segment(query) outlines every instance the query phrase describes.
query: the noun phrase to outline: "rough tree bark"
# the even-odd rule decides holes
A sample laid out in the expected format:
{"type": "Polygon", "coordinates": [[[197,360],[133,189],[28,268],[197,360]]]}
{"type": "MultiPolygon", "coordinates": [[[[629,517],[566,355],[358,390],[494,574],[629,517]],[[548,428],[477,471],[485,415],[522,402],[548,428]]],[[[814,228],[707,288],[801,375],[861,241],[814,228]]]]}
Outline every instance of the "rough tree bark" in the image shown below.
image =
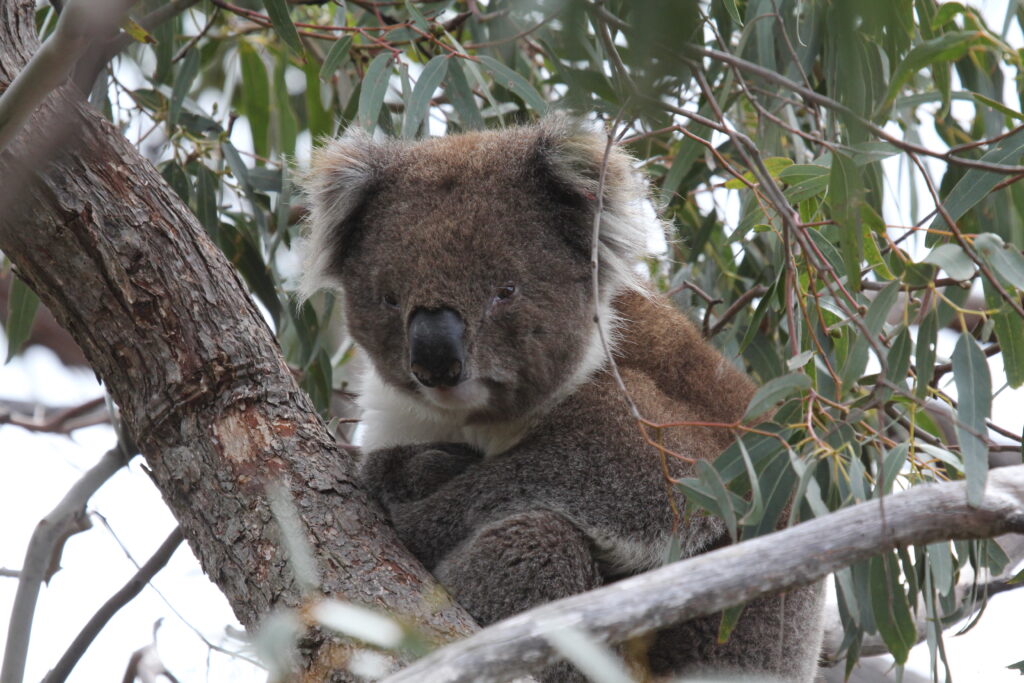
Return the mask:
{"type": "MultiPolygon", "coordinates": [[[[339,450],[286,367],[273,336],[233,270],[184,204],[145,159],[107,122],[67,92],[57,92],[35,113],[20,136],[0,156],[0,249],[78,343],[121,410],[122,422],[142,451],[153,478],[207,574],[225,594],[241,623],[255,627],[274,607],[299,607],[305,599],[290,570],[269,506],[266,483],[282,482],[292,495],[309,545],[314,549],[323,594],[406,615],[435,639],[446,642],[476,628],[464,610],[442,598],[434,580],[400,544],[377,510],[353,484],[351,458],[339,450]]],[[[0,0],[0,92],[38,47],[33,18],[34,0],[0,0]]],[[[342,665],[351,646],[314,632],[306,640],[308,676],[323,681],[328,670],[342,665]]]]}

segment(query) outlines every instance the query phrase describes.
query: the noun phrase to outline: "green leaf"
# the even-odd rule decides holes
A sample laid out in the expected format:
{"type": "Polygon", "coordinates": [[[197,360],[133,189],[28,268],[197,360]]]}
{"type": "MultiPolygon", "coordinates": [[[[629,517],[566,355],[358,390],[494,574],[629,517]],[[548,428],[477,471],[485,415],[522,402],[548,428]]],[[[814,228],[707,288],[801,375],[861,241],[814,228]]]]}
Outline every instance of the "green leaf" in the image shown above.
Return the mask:
{"type": "Polygon", "coordinates": [[[276,328],[280,327],[282,308],[273,277],[259,250],[243,229],[228,223],[223,223],[221,227],[221,247],[229,261],[236,267],[252,291],[269,312],[276,328]]]}
{"type": "Polygon", "coordinates": [[[362,88],[359,98],[357,118],[361,127],[368,131],[372,131],[375,127],[379,112],[383,103],[391,74],[391,54],[387,52],[382,52],[373,59],[368,68],[362,83],[362,88]]]}
{"type": "MultiPolygon", "coordinates": [[[[901,285],[900,281],[894,281],[881,290],[869,308],[864,318],[864,325],[867,329],[871,339],[877,339],[883,328],[886,318],[896,303],[901,285]]],[[[869,356],[869,338],[864,335],[860,329],[851,325],[855,337],[849,353],[841,372],[841,377],[844,387],[850,387],[861,377],[866,367],[869,356]]]]}
{"type": "Polygon", "coordinates": [[[861,228],[861,206],[864,192],[860,174],[852,160],[842,154],[834,154],[829,181],[829,205],[832,211],[832,216],[839,228],[840,244],[848,287],[857,292],[860,288],[860,265],[864,258],[863,235],[861,228]]]}
{"type": "Polygon", "coordinates": [[[197,164],[193,171],[195,178],[195,213],[200,222],[214,241],[219,243],[219,224],[216,195],[218,188],[217,177],[205,165],[197,164]]]}
{"type": "Polygon", "coordinates": [[[901,443],[889,451],[885,456],[883,463],[883,476],[881,482],[881,492],[888,494],[892,492],[892,488],[896,478],[902,468],[908,457],[909,443],[901,443]]]}
{"type": "Polygon", "coordinates": [[[927,313],[919,326],[915,354],[915,370],[917,377],[915,389],[915,396],[922,399],[926,397],[929,384],[933,376],[936,356],[936,347],[938,327],[937,315],[934,309],[927,313]]]}
{"type": "Polygon", "coordinates": [[[943,269],[952,278],[959,281],[969,280],[973,276],[976,270],[975,265],[963,250],[959,244],[950,243],[940,245],[934,248],[922,261],[933,264],[943,269]]]}
{"type": "Polygon", "coordinates": [[[168,108],[168,124],[172,127],[176,125],[184,100],[191,88],[192,83],[198,73],[200,58],[198,49],[193,48],[188,51],[179,70],[178,74],[173,86],[172,93],[168,108]]]}
{"type": "MultiPolygon", "coordinates": [[[[957,221],[989,194],[996,185],[1007,178],[1004,174],[972,168],[959,180],[943,201],[944,208],[953,221],[957,221]]],[[[994,148],[981,157],[981,161],[999,164],[1017,164],[1024,153],[1024,128],[1001,142],[994,148]]],[[[945,230],[949,229],[943,216],[938,214],[930,226],[931,229],[945,230]]]]}
{"type": "Polygon", "coordinates": [[[972,336],[966,332],[961,334],[952,355],[953,374],[957,392],[958,409],[955,427],[963,456],[967,483],[968,503],[975,506],[980,504],[983,498],[988,468],[988,455],[986,418],[990,415],[992,394],[990,373],[985,356],[972,336]]]}
{"type": "Polygon", "coordinates": [[[795,393],[809,389],[811,385],[811,380],[807,375],[799,373],[791,373],[773,379],[759,387],[750,401],[744,415],[744,420],[761,417],[780,401],[795,393]]]}
{"type": "Polygon", "coordinates": [[[931,572],[935,587],[942,595],[949,595],[954,586],[954,570],[952,553],[949,541],[945,541],[927,545],[928,566],[931,572]]]}
{"type": "MultiPolygon", "coordinates": [[[[886,280],[894,280],[895,276],[891,271],[884,259],[882,258],[875,235],[867,225],[863,227],[865,254],[866,260],[878,276],[886,280]]],[[[868,209],[866,203],[863,208],[868,209]]]]}
{"type": "Polygon", "coordinates": [[[222,153],[226,162],[245,193],[250,196],[253,192],[249,176],[249,171],[237,150],[232,143],[225,140],[221,142],[222,153]]]}
{"type": "Polygon", "coordinates": [[[999,275],[1019,290],[1024,291],[1024,257],[1016,246],[1005,243],[998,235],[991,233],[981,233],[974,238],[974,247],[983,258],[988,261],[999,275]]]}
{"type": "Polygon", "coordinates": [[[269,157],[268,148],[270,99],[268,75],[263,59],[248,42],[242,42],[239,48],[242,75],[241,96],[241,107],[250,124],[256,154],[264,158],[269,157]]]}
{"type": "Polygon", "coordinates": [[[740,521],[741,524],[756,524],[761,518],[764,512],[764,505],[761,490],[761,483],[759,481],[750,456],[742,439],[737,439],[736,442],[739,448],[746,470],[750,483],[752,497],[750,507],[745,515],[740,521]]]}
{"type": "Polygon", "coordinates": [[[478,59],[480,64],[492,77],[496,83],[517,95],[531,108],[539,114],[545,114],[548,108],[547,103],[530,83],[521,75],[492,57],[482,54],[478,59]]]}
{"type": "Polygon", "coordinates": [[[429,25],[424,17],[410,0],[405,0],[404,3],[406,9],[415,26],[425,32],[429,31],[429,25]]]}
{"type": "Polygon", "coordinates": [[[305,54],[299,36],[290,16],[286,0],[264,0],[263,4],[274,28],[279,37],[294,51],[301,56],[305,54]]]}
{"type": "Polygon", "coordinates": [[[416,137],[423,121],[428,113],[433,92],[439,87],[446,74],[449,58],[441,54],[431,59],[423,69],[413,89],[410,100],[405,111],[405,119],[402,130],[404,138],[411,139],[416,137]]]}
{"type": "Polygon", "coordinates": [[[897,564],[891,554],[886,554],[870,559],[870,598],[875,624],[884,642],[899,664],[905,663],[910,649],[916,641],[916,629],[910,611],[906,595],[900,583],[897,564]]]}
{"type": "Polygon", "coordinates": [[[276,57],[273,83],[276,118],[277,142],[279,152],[287,157],[294,157],[298,128],[298,122],[293,109],[284,74],[288,66],[288,60],[282,50],[276,57]]]}
{"type": "Polygon", "coordinates": [[[5,328],[8,344],[6,363],[18,354],[30,335],[39,304],[39,300],[34,291],[27,286],[19,277],[11,277],[8,298],[8,313],[5,328]]]}
{"type": "Polygon", "coordinates": [[[725,609],[722,613],[717,639],[717,644],[723,644],[727,642],[737,623],[744,609],[745,604],[741,604],[725,609]]]}
{"type": "Polygon", "coordinates": [[[700,480],[713,495],[717,504],[720,516],[726,524],[731,539],[735,542],[737,538],[737,522],[736,513],[729,493],[717,472],[711,464],[704,460],[698,460],[697,465],[697,472],[700,480]]]}
{"type": "Polygon", "coordinates": [[[887,356],[887,378],[892,383],[898,385],[906,379],[910,364],[911,339],[908,329],[903,329],[893,341],[887,356]]]}
{"type": "Polygon", "coordinates": [[[736,0],[721,0],[722,3],[733,22],[739,26],[743,25],[736,2],[736,0]]]}
{"type": "Polygon", "coordinates": [[[162,176],[186,204],[190,202],[191,187],[184,171],[179,164],[172,160],[165,163],[161,171],[162,176]]]}
{"type": "Polygon", "coordinates": [[[461,59],[453,58],[448,66],[445,92],[459,117],[459,122],[464,130],[479,130],[485,127],[483,118],[475,102],[474,96],[470,88],[461,64],[461,59]]]}
{"type": "Polygon", "coordinates": [[[931,30],[939,30],[956,16],[965,12],[965,8],[961,3],[955,2],[945,2],[939,6],[938,10],[930,23],[931,30]]]}
{"type": "Polygon", "coordinates": [[[1024,384],[1024,321],[1011,309],[1007,305],[992,316],[994,323],[996,336],[1000,344],[1006,378],[1007,383],[1013,388],[1017,388],[1024,384]]]}
{"type": "Polygon", "coordinates": [[[321,97],[321,82],[318,76],[318,71],[313,63],[310,61],[302,65],[306,81],[305,97],[307,120],[311,136],[315,139],[330,135],[332,131],[333,121],[332,112],[324,108],[321,97]]]}
{"type": "Polygon", "coordinates": [[[898,62],[893,72],[885,100],[879,109],[884,110],[891,106],[907,81],[922,68],[938,63],[954,61],[964,56],[969,48],[979,42],[989,42],[984,33],[977,31],[957,31],[946,33],[933,39],[925,41],[910,51],[903,59],[898,62]]]}
{"type": "MultiPolygon", "coordinates": [[[[788,167],[793,165],[793,161],[786,157],[768,157],[763,160],[765,166],[772,178],[778,179],[780,172],[788,167]]],[[[747,187],[747,184],[736,178],[732,178],[723,185],[729,189],[742,189],[747,187]]],[[[748,171],[742,175],[748,183],[756,185],[757,183],[754,175],[752,171],[748,171]]]]}
{"type": "Polygon", "coordinates": [[[1012,118],[1020,121],[1024,121],[1024,113],[1014,110],[998,101],[978,93],[972,92],[971,95],[974,99],[1012,118]]]}
{"type": "Polygon", "coordinates": [[[353,43],[353,38],[349,35],[345,35],[334,43],[326,56],[319,72],[319,79],[325,82],[330,80],[341,65],[347,56],[353,43]]]}
{"type": "Polygon", "coordinates": [[[797,184],[812,179],[826,179],[826,183],[830,172],[829,167],[817,164],[794,164],[782,169],[779,173],[779,180],[791,185],[797,184]]]}

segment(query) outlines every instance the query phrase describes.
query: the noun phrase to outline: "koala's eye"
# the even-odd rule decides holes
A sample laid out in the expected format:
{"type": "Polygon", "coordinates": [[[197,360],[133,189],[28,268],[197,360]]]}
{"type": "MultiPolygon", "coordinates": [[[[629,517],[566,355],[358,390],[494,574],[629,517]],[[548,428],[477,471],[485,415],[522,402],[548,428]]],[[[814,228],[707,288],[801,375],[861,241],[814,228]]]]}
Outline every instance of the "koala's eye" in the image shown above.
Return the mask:
{"type": "Polygon", "coordinates": [[[510,299],[516,292],[516,286],[512,283],[508,283],[496,289],[494,296],[495,301],[504,301],[510,299]]]}
{"type": "Polygon", "coordinates": [[[397,308],[398,304],[397,297],[393,293],[389,292],[383,296],[383,303],[387,306],[391,308],[397,308]]]}

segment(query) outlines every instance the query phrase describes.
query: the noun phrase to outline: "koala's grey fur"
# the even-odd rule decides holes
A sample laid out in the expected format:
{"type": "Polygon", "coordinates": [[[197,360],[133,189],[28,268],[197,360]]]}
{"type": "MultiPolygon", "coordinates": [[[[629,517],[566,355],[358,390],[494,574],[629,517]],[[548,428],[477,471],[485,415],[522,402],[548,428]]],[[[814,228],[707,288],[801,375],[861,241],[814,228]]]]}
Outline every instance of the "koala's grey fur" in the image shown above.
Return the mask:
{"type": "MultiPolygon", "coordinates": [[[[613,150],[607,164],[599,247],[599,294],[595,303],[589,262],[599,173],[606,139],[574,118],[552,115],[536,125],[414,142],[377,141],[353,132],[317,151],[307,180],[311,229],[304,287],[307,294],[326,284],[341,291],[348,331],[368,361],[360,389],[364,434],[363,482],[385,508],[404,543],[481,624],[660,565],[666,556],[674,521],[672,502],[682,511],[685,499],[667,485],[663,466],[674,478],[692,475],[692,465],[660,454],[645,441],[609,371],[594,319],[595,307],[613,345],[620,373],[642,415],[655,422],[733,422],[741,417],[753,391],[752,383],[703,340],[687,318],[646,290],[636,274],[652,219],[645,212],[645,192],[623,151],[613,150]],[[410,369],[409,320],[415,313],[450,310],[464,323],[460,380],[452,387],[425,386],[410,369]]],[[[679,672],[755,673],[795,682],[812,680],[821,636],[819,585],[749,603],[728,643],[716,645],[719,616],[696,620],[657,633],[644,659],[656,676],[679,672]]],[[[728,430],[687,426],[664,430],[664,447],[692,458],[713,459],[732,439],[728,430]]],[[[681,522],[682,556],[690,556],[729,542],[721,519],[695,514],[681,522]]],[[[546,680],[578,680],[564,665],[541,673],[546,680]]]]}

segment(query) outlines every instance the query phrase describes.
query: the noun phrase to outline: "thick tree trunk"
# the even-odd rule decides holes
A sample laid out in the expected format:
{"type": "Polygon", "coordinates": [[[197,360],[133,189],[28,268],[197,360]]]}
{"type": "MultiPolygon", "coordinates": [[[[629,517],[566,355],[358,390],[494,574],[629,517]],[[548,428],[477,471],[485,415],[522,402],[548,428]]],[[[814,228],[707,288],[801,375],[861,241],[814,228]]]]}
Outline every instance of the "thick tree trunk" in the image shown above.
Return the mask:
{"type": "MultiPolygon", "coordinates": [[[[122,421],[142,452],[156,482],[207,574],[223,590],[241,623],[254,627],[273,607],[297,607],[305,601],[285,555],[267,497],[267,483],[280,481],[292,495],[304,534],[316,557],[323,594],[408,616],[439,641],[465,635],[475,627],[460,607],[438,599],[437,583],[398,543],[388,524],[353,484],[351,456],[339,451],[281,358],[276,341],[232,269],[189,211],[151,165],[103,118],[68,97],[55,93],[33,117],[21,136],[0,155],[0,249],[77,341],[121,410],[122,421]]],[[[0,0],[0,92],[37,47],[32,0],[0,0]]],[[[347,645],[335,642],[325,649],[322,635],[311,636],[313,677],[344,661],[347,645]]]]}

